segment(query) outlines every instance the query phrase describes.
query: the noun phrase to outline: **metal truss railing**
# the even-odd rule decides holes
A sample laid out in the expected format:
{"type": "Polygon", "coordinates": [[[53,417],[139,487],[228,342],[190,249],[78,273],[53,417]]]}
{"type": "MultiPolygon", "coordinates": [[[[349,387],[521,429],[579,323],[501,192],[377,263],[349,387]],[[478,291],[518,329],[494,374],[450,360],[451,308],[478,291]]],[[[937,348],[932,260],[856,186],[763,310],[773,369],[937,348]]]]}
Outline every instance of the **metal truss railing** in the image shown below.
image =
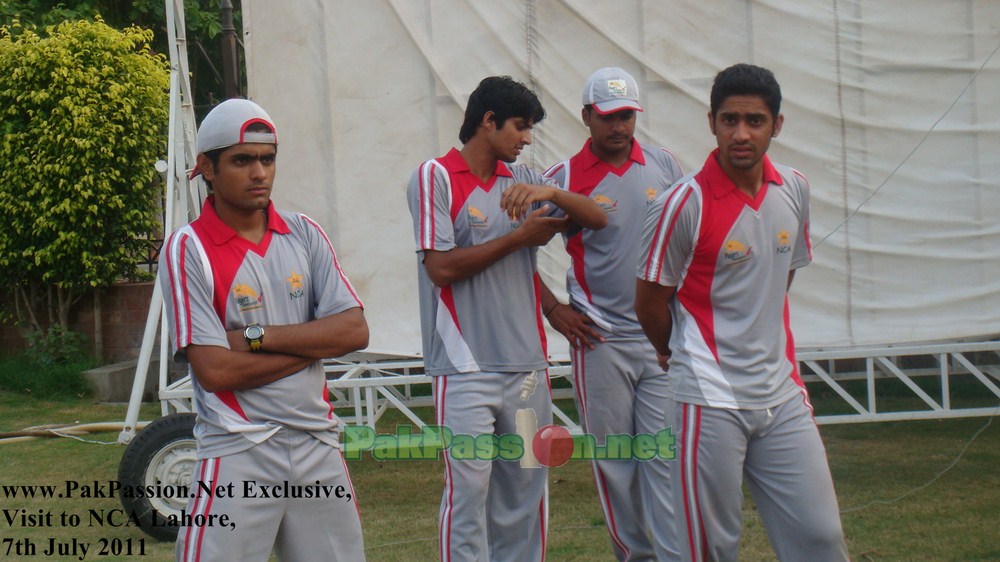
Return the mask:
{"type": "MultiPolygon", "coordinates": [[[[800,350],[798,356],[804,379],[809,384],[824,384],[852,411],[842,414],[816,415],[817,423],[827,424],[989,416],[1000,412],[1000,340],[968,343],[920,344],[834,350],[800,350]],[[888,380],[898,380],[914,399],[903,409],[879,408],[879,388],[888,380]],[[971,380],[981,386],[979,405],[960,405],[952,397],[952,380],[971,380]],[[863,391],[853,387],[861,386],[851,381],[864,381],[863,391]],[[861,370],[850,366],[863,363],[861,370]]],[[[387,411],[395,409],[416,426],[421,427],[431,421],[422,418],[414,409],[433,406],[433,400],[429,387],[433,377],[422,374],[422,360],[366,355],[362,353],[342,361],[325,362],[331,399],[341,419],[347,424],[373,427],[387,411]]],[[[160,391],[160,399],[168,403],[171,411],[191,411],[191,385],[186,377],[160,391]]],[[[569,414],[556,406],[553,413],[556,419],[573,432],[579,432],[579,427],[569,414]]],[[[557,362],[550,365],[549,374],[553,380],[568,377],[572,369],[565,362],[557,362]]],[[[553,389],[554,400],[572,398],[572,388],[553,389]]]]}

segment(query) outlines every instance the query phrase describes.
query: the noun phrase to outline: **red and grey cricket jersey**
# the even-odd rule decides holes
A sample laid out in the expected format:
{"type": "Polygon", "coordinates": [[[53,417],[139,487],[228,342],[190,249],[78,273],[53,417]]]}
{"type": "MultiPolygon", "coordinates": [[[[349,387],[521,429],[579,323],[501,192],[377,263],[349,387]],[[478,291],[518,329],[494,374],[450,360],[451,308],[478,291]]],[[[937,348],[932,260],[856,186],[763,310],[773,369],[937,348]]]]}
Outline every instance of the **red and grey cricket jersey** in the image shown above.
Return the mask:
{"type": "Polygon", "coordinates": [[[674,156],[665,149],[644,147],[634,139],[629,159],[617,169],[602,161],[591,150],[591,142],[589,138],[581,151],[569,159],[551,167],[544,175],[554,179],[562,188],[594,200],[607,213],[608,225],[601,230],[579,229],[563,234],[572,262],[567,274],[567,288],[572,304],[591,318],[596,325],[609,335],[630,338],[642,338],[643,334],[633,309],[635,283],[633,269],[638,260],[643,221],[649,207],[657,197],[682,177],[681,168],[674,156]]]}
{"type": "MultiPolygon", "coordinates": [[[[169,330],[176,359],[184,359],[187,345],[210,345],[229,348],[226,330],[239,329],[256,322],[264,326],[297,324],[363,306],[337,261],[332,245],[320,226],[305,215],[276,211],[272,203],[267,207],[268,228],[259,245],[245,239],[220,220],[213,207],[214,197],[208,197],[198,219],[172,233],[161,253],[160,270],[169,330]]],[[[339,446],[335,430],[339,422],[328,399],[325,374],[319,361],[299,372],[257,388],[237,391],[206,392],[192,376],[197,421],[198,458],[211,458],[242,451],[270,437],[281,427],[307,431],[333,446],[339,446]]]]}
{"type": "Polygon", "coordinates": [[[717,164],[718,149],[710,155],[701,171],[659,197],[645,218],[638,278],[677,288],[671,307],[672,323],[670,376],[676,401],[732,409],[758,409],[776,406],[801,391],[790,326],[786,290],[789,271],[806,265],[813,259],[808,235],[809,215],[808,181],[794,169],[774,164],[764,155],[764,185],[753,199],[737,189],[717,164]]]}
{"type": "MultiPolygon", "coordinates": [[[[470,278],[442,287],[434,285],[421,262],[417,265],[425,373],[431,375],[445,375],[478,371],[497,372],[524,372],[547,368],[536,268],[536,247],[530,247],[511,253],[470,278]]],[[[555,185],[552,181],[524,165],[509,165],[498,161],[494,174],[485,184],[472,172],[459,151],[453,148],[446,156],[424,162],[414,173],[408,185],[408,202],[413,221],[417,252],[431,250],[444,252],[455,248],[479,245],[504,236],[519,226],[520,221],[512,221],[500,207],[501,193],[516,183],[555,185]]]]}

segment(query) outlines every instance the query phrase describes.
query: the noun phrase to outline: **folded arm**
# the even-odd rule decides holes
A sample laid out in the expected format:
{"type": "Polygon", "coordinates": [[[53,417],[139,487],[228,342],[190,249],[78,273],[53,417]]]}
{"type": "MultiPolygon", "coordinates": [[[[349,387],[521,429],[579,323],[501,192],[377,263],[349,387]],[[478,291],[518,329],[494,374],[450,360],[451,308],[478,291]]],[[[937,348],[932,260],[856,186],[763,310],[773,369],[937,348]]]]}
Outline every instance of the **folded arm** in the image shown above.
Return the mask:
{"type": "Polygon", "coordinates": [[[295,373],[318,360],[328,357],[337,357],[367,347],[369,334],[367,324],[361,308],[355,307],[336,314],[301,324],[264,326],[265,334],[261,352],[251,352],[241,329],[227,331],[230,350],[219,346],[191,345],[186,348],[187,357],[201,386],[211,392],[256,388],[295,373]]]}

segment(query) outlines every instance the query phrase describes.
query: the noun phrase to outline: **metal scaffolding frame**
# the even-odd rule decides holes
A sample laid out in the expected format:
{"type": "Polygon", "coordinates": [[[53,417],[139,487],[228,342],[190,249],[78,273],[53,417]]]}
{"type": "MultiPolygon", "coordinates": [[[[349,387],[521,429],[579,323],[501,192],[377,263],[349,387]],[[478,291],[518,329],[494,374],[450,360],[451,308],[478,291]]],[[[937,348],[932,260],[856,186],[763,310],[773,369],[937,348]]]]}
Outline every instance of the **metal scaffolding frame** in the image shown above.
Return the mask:
{"type": "MultiPolygon", "coordinates": [[[[806,384],[827,386],[850,409],[851,413],[816,415],[819,424],[851,423],[992,416],[1000,412],[1000,341],[901,345],[833,350],[799,350],[798,359],[806,384]],[[902,398],[916,398],[919,406],[904,409],[880,408],[878,389],[887,381],[899,381],[910,393],[902,398]],[[959,379],[977,382],[984,396],[973,404],[964,404],[954,396],[952,382],[959,379]],[[863,390],[845,388],[852,381],[864,381],[863,390]],[[842,368],[855,363],[863,363],[863,369],[842,368]],[[934,366],[899,366],[906,363],[920,363],[934,366]]],[[[332,402],[340,418],[347,424],[375,427],[380,418],[390,409],[396,409],[418,428],[429,423],[415,409],[433,405],[432,395],[427,389],[433,378],[421,373],[423,366],[421,359],[405,359],[359,353],[340,361],[327,361],[325,365],[332,402]]],[[[191,383],[187,376],[160,391],[159,397],[174,411],[191,412],[191,383]]],[[[579,432],[580,428],[570,415],[557,407],[553,411],[556,418],[572,432],[579,432]]],[[[554,363],[548,371],[554,380],[571,376],[571,367],[564,363],[554,363]]],[[[572,388],[565,387],[553,389],[553,400],[572,398],[572,388]]]]}

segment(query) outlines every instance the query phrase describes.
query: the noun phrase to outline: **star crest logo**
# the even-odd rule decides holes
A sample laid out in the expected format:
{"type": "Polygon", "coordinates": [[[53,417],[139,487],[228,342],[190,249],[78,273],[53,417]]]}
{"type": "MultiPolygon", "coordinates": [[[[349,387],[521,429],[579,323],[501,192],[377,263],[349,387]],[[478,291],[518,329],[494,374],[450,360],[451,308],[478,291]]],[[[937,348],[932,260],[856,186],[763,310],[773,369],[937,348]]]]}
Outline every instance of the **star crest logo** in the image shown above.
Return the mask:
{"type": "Polygon", "coordinates": [[[293,270],[290,276],[286,278],[289,287],[288,292],[290,299],[296,299],[305,296],[303,282],[304,277],[293,270]]]}
{"type": "Polygon", "coordinates": [[[650,187],[651,188],[647,188],[645,192],[647,197],[647,206],[653,203],[657,196],[657,192],[654,188],[650,187]]]}
{"type": "Polygon", "coordinates": [[[790,234],[787,230],[782,229],[777,235],[778,245],[776,249],[776,254],[783,254],[787,253],[791,251],[790,234]]]}

